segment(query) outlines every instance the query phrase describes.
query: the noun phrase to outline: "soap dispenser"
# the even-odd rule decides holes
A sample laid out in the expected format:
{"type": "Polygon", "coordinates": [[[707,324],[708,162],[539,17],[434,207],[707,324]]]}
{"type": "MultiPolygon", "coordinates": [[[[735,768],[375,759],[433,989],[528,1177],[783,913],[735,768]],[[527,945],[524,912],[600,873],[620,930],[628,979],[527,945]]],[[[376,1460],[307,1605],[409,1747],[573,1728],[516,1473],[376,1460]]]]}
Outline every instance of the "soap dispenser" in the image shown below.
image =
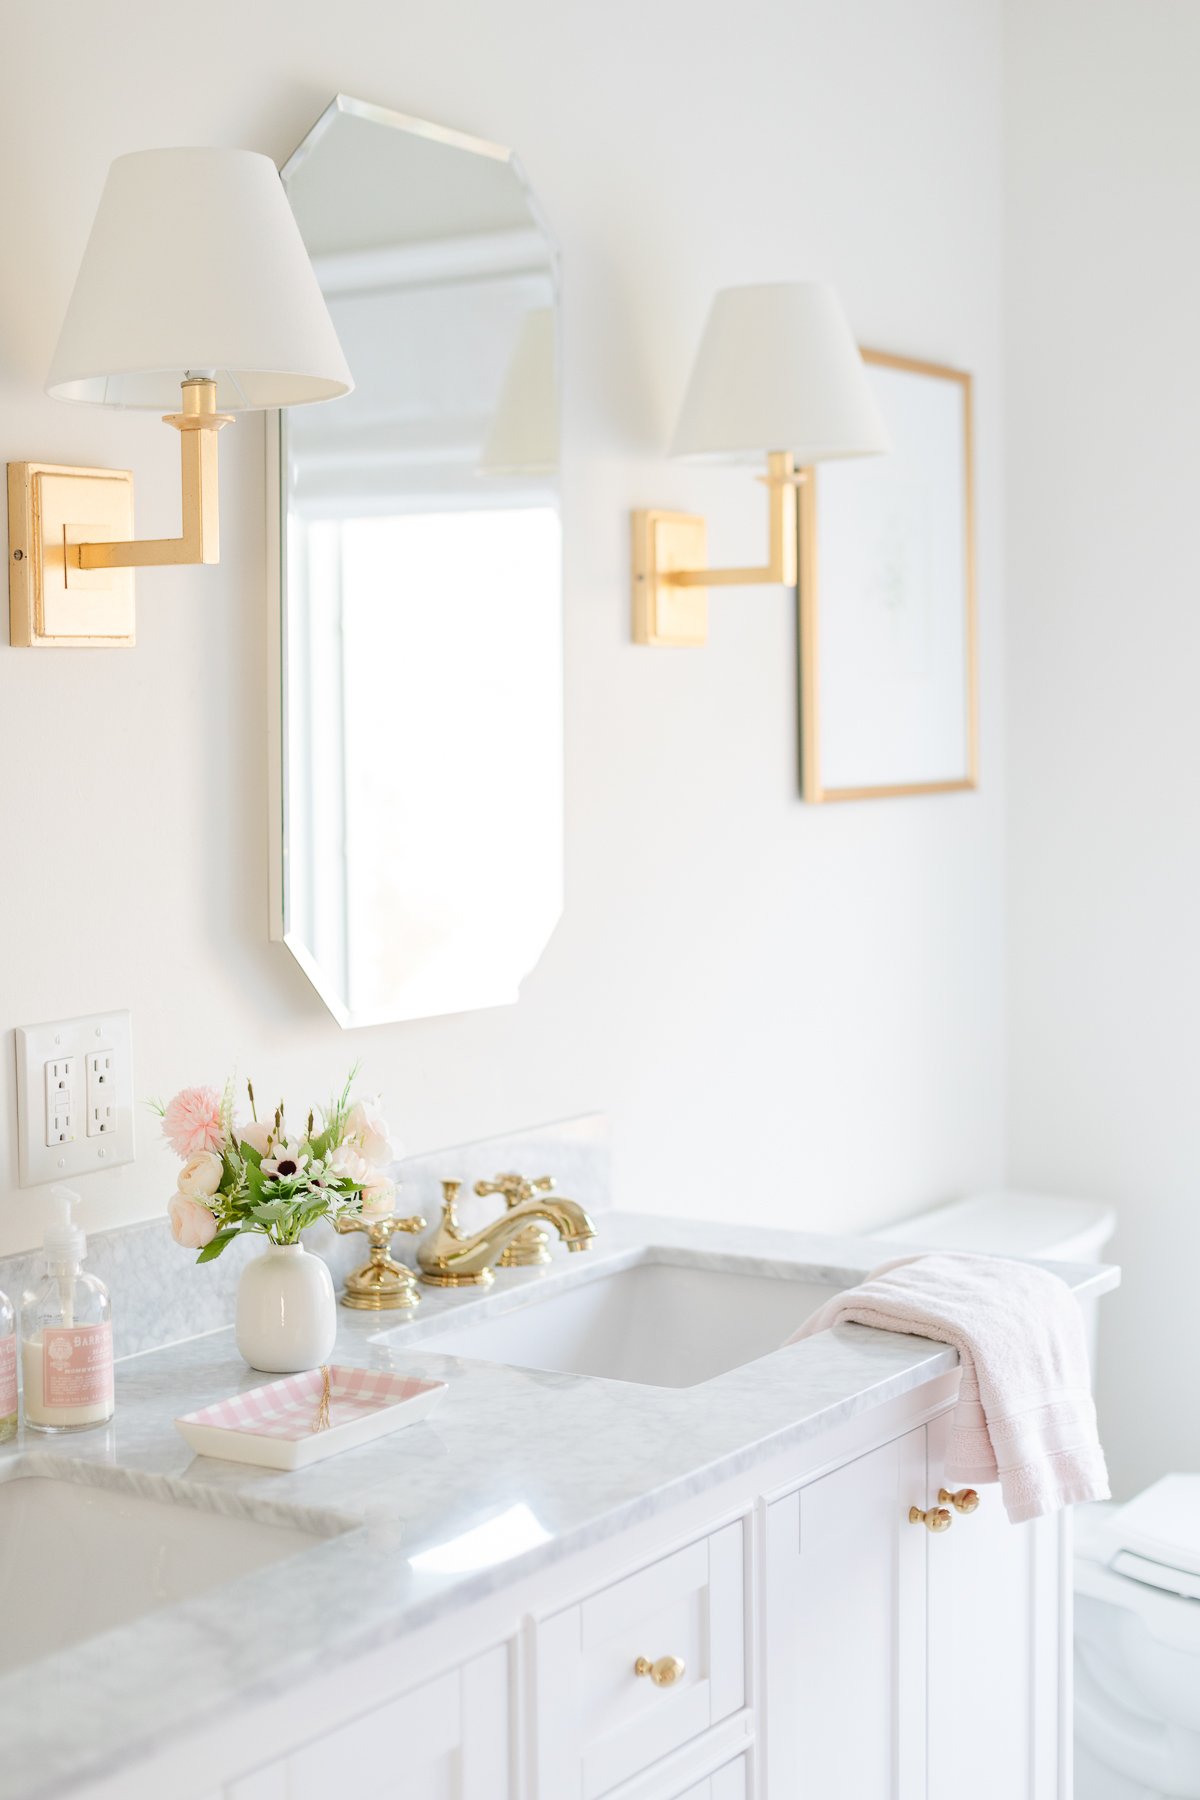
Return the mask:
{"type": "Polygon", "coordinates": [[[27,1429],[46,1432],[76,1431],[104,1424],[114,1415],[114,1394],[110,1302],[106,1286],[97,1278],[82,1271],[87,1239],[72,1215],[78,1196],[66,1188],[53,1187],[50,1192],[51,1215],[43,1239],[45,1270],[41,1281],[22,1298],[21,1323],[24,1414],[27,1429]]]}

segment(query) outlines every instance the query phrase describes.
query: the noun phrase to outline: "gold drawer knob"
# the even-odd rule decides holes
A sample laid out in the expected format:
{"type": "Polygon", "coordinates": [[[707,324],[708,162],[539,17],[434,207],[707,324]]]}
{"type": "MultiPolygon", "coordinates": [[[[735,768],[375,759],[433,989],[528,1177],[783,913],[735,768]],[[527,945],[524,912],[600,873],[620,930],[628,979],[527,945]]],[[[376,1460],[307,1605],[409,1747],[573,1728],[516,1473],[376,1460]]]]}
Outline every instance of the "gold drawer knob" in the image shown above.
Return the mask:
{"type": "Polygon", "coordinates": [[[668,1687],[676,1684],[685,1674],[685,1664],[682,1659],[674,1656],[664,1656],[653,1662],[641,1655],[635,1662],[634,1672],[638,1677],[649,1676],[658,1687],[668,1687]]]}
{"type": "Polygon", "coordinates": [[[961,1514],[970,1514],[976,1511],[981,1503],[977,1491],[968,1487],[952,1492],[943,1487],[939,1490],[937,1498],[940,1504],[951,1506],[961,1514]]]}
{"type": "Polygon", "coordinates": [[[930,1532],[940,1533],[950,1528],[953,1522],[951,1512],[942,1506],[925,1511],[915,1506],[910,1507],[908,1516],[909,1522],[914,1524],[923,1523],[930,1532]]]}

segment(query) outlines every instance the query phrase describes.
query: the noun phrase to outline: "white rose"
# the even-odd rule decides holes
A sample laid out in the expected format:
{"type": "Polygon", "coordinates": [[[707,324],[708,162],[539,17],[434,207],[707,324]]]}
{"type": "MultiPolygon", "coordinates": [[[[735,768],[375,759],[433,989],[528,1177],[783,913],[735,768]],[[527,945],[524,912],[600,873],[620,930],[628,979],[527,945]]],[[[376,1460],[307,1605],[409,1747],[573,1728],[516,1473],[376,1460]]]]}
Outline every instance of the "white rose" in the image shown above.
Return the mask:
{"type": "Polygon", "coordinates": [[[368,1162],[378,1166],[389,1163],[396,1158],[388,1124],[381,1114],[377,1098],[357,1101],[348,1117],[346,1127],[346,1140],[355,1145],[368,1162]]]}
{"type": "Polygon", "coordinates": [[[336,1148],[327,1159],[325,1164],[326,1172],[332,1177],[361,1184],[369,1180],[375,1172],[352,1144],[344,1143],[336,1148]]]}
{"type": "Polygon", "coordinates": [[[201,1202],[181,1193],[176,1193],[170,1200],[168,1209],[172,1233],[176,1242],[185,1248],[202,1249],[215,1237],[218,1228],[216,1218],[201,1202]]]}
{"type": "Polygon", "coordinates": [[[221,1157],[210,1151],[201,1151],[189,1158],[179,1173],[177,1180],[178,1191],[186,1196],[207,1197],[216,1193],[220,1186],[224,1171],[221,1157]]]}
{"type": "Polygon", "coordinates": [[[375,1174],[362,1184],[362,1213],[364,1217],[384,1217],[391,1213],[395,1204],[396,1184],[385,1175],[375,1174]]]}
{"type": "Polygon", "coordinates": [[[239,1141],[246,1143],[262,1157],[267,1151],[267,1145],[271,1135],[271,1128],[268,1124],[254,1120],[235,1126],[235,1133],[239,1141]]]}

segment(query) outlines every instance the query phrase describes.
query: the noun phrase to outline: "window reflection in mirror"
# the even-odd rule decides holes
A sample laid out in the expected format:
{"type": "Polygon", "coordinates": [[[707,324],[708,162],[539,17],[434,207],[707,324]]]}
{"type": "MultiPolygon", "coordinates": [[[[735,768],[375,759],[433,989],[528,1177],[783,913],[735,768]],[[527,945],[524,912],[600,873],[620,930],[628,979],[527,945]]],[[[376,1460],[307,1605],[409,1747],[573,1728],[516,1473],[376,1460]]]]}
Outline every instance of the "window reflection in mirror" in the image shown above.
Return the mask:
{"type": "Polygon", "coordinates": [[[510,1002],[545,947],[560,911],[562,840],[561,545],[558,485],[557,279],[555,250],[520,170],[510,153],[340,97],[284,169],[285,184],[357,384],[346,399],[282,416],[281,746],[282,936],[343,1025],[413,1018],[510,1002]]]}

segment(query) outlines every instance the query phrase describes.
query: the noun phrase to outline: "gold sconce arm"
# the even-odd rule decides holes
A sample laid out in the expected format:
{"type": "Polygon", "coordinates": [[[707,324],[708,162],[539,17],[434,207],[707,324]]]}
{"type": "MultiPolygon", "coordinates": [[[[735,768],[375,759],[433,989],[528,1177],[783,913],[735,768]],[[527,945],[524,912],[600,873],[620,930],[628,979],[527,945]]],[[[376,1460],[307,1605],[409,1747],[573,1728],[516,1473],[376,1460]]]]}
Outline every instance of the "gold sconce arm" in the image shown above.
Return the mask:
{"type": "Polygon", "coordinates": [[[182,533],[176,539],[83,541],[68,547],[68,584],[72,566],[80,570],[119,569],[170,564],[216,564],[219,560],[219,524],[217,434],[234,416],[216,412],[216,383],[210,379],[188,378],[181,385],[183,410],[178,414],[164,416],[163,422],[174,426],[181,436],[182,533]]]}
{"type": "Polygon", "coordinates": [[[767,487],[769,544],[767,562],[760,566],[708,569],[706,523],[700,516],[643,509],[633,514],[633,638],[638,645],[693,647],[707,642],[707,590],[709,586],[796,585],[798,561],[798,514],[796,491],[806,478],[806,471],[796,469],[792,452],[770,452],[767,473],[759,478],[767,487]]]}
{"type": "Polygon", "coordinates": [[[774,584],[794,586],[797,578],[797,520],[794,492],[805,478],[805,472],[796,470],[791,452],[772,452],[768,457],[768,474],[756,478],[767,487],[768,500],[769,555],[766,565],[726,569],[682,568],[659,577],[674,585],[692,587],[774,584]]]}
{"type": "Polygon", "coordinates": [[[134,569],[150,565],[214,564],[219,556],[217,432],[233,418],[216,412],[216,384],[211,379],[190,377],[182,382],[182,411],[164,418],[181,434],[182,535],[174,539],[136,540],[133,535],[133,477],[128,471],[80,468],[30,462],[8,464],[10,643],[30,647],[120,647],[134,644],[134,569]]]}

